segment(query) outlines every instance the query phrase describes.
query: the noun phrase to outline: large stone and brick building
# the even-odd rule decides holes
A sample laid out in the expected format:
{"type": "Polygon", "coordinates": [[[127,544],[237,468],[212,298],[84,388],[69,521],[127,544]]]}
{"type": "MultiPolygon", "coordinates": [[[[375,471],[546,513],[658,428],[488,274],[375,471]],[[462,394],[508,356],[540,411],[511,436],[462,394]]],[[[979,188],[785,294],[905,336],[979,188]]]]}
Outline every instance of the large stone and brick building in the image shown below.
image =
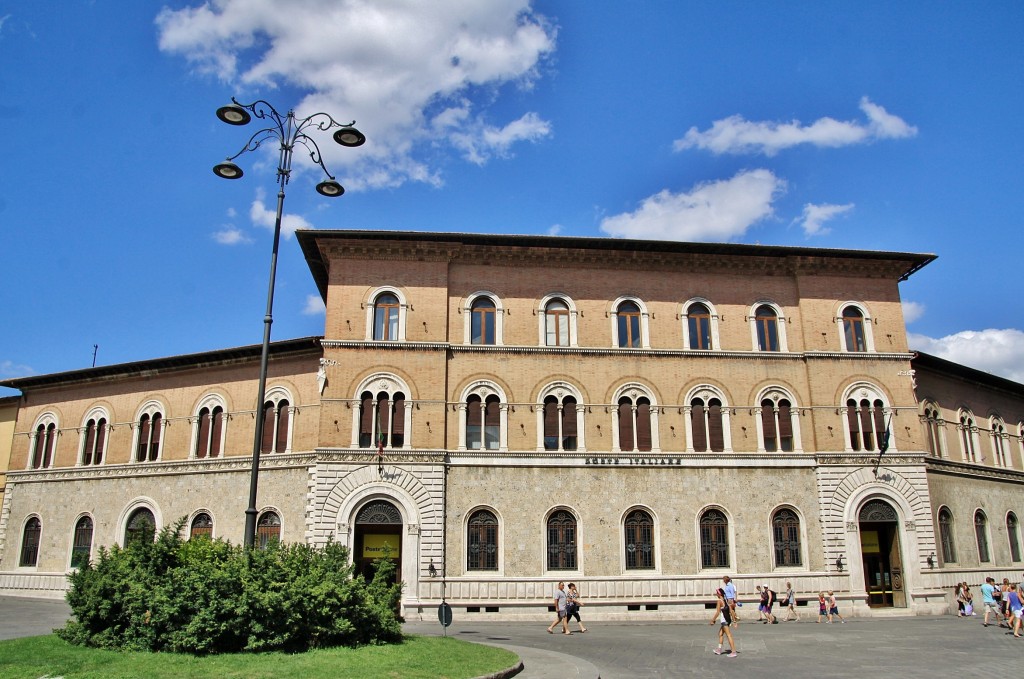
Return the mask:
{"type": "MultiPolygon", "coordinates": [[[[259,492],[258,539],[347,543],[361,568],[389,545],[399,560],[406,616],[429,614],[444,599],[461,613],[486,617],[546,617],[554,580],[579,581],[592,619],[701,617],[723,575],[730,574],[746,597],[762,582],[779,591],[790,580],[803,599],[832,588],[860,615],[892,609],[944,613],[954,581],[1021,575],[1019,515],[1024,509],[1024,386],[908,350],[898,284],[935,258],[925,254],[578,238],[354,231],[304,231],[297,237],[327,310],[323,336],[272,343],[259,492]]],[[[22,392],[0,524],[0,591],[60,595],[67,571],[106,545],[132,540],[147,525],[163,526],[186,516],[186,531],[242,540],[253,441],[259,348],[254,346],[5,381],[22,392]]]]}

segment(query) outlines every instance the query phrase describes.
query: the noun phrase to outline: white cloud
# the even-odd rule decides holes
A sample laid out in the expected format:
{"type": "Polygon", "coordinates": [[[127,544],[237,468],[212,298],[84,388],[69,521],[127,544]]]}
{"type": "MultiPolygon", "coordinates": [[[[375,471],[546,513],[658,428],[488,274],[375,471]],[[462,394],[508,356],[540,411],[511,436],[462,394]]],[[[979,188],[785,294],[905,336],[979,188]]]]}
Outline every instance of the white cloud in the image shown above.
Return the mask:
{"type": "MultiPolygon", "coordinates": [[[[438,172],[416,156],[420,146],[453,145],[474,163],[507,155],[513,142],[536,140],[548,134],[551,126],[535,113],[524,113],[511,122],[492,124],[474,107],[494,103],[499,86],[512,82],[528,88],[539,75],[539,63],[555,49],[556,30],[544,17],[531,11],[529,0],[457,0],[325,3],[320,0],[289,0],[284,11],[280,0],[216,0],[191,8],[163,9],[156,19],[160,50],[185,57],[198,71],[247,90],[254,100],[261,92],[285,85],[308,93],[301,102],[280,102],[283,111],[293,104],[300,116],[326,110],[344,124],[354,118],[369,140],[360,149],[343,149],[328,140],[321,146],[330,169],[348,167],[343,183],[349,190],[372,186],[396,186],[408,180],[439,184],[438,172]]],[[[307,161],[298,154],[295,163],[307,161]]]]}
{"type": "Polygon", "coordinates": [[[693,148],[708,150],[715,154],[759,153],[769,156],[796,145],[809,144],[820,147],[838,147],[868,142],[878,139],[902,138],[916,136],[918,129],[890,113],[864,96],[858,106],[867,118],[867,122],[851,121],[839,121],[826,116],[806,126],[796,120],[786,123],[771,121],[748,121],[738,114],[714,122],[711,128],[703,132],[692,126],[682,138],[674,141],[673,149],[677,151],[693,148]]]}
{"type": "Polygon", "coordinates": [[[326,308],[322,298],[318,295],[308,295],[306,298],[305,305],[302,311],[302,315],[324,315],[326,312],[326,308]]]}
{"type": "Polygon", "coordinates": [[[29,366],[15,363],[9,360],[4,360],[0,362],[0,377],[5,378],[13,378],[34,375],[35,371],[29,366]]]}
{"type": "Polygon", "coordinates": [[[909,301],[902,301],[902,309],[905,323],[910,324],[923,317],[926,309],[925,305],[917,302],[909,301]]]}
{"type": "Polygon", "coordinates": [[[564,227],[560,224],[555,224],[547,228],[546,235],[551,236],[557,236],[562,232],[564,227]]]}
{"type": "Polygon", "coordinates": [[[829,228],[824,227],[824,223],[853,209],[854,203],[842,205],[828,204],[815,205],[811,204],[805,204],[802,214],[795,222],[800,223],[806,236],[824,235],[830,232],[829,228]]]}
{"type": "Polygon", "coordinates": [[[724,241],[743,235],[751,226],[773,214],[773,200],[785,190],[786,182],[765,169],[739,172],[731,179],[699,184],[687,193],[674,193],[664,190],[644,200],[636,211],[605,218],[600,225],[602,231],[616,237],[688,241],[724,241]]]}
{"type": "Polygon", "coordinates": [[[450,134],[452,144],[463,152],[464,158],[471,162],[483,166],[492,156],[509,157],[512,144],[519,141],[536,141],[550,134],[551,128],[549,123],[540,119],[535,113],[529,113],[500,129],[477,120],[470,124],[464,125],[461,131],[454,131],[450,134]]]}
{"type": "Polygon", "coordinates": [[[1024,332],[1016,329],[987,329],[980,331],[963,331],[937,339],[918,334],[908,333],[908,340],[911,348],[980,370],[991,373],[1019,382],[1024,383],[1024,332]]]}
{"type": "MultiPolygon", "coordinates": [[[[250,217],[254,224],[273,230],[276,222],[276,210],[267,209],[261,197],[253,201],[250,210],[250,217]]],[[[314,228],[312,224],[302,217],[297,215],[283,214],[281,224],[282,236],[288,240],[297,229],[310,229],[314,228]]]]}
{"type": "Polygon", "coordinates": [[[251,243],[252,239],[239,229],[232,226],[228,226],[212,234],[213,239],[218,243],[224,245],[234,245],[251,243]]]}

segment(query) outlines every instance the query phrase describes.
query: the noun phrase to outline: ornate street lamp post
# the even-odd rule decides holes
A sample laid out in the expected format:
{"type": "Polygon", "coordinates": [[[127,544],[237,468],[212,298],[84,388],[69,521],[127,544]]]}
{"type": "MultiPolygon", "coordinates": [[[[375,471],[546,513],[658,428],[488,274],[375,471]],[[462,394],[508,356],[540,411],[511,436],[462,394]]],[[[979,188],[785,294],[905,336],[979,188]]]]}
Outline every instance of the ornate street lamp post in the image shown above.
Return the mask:
{"type": "Polygon", "coordinates": [[[227,124],[241,126],[248,124],[255,117],[269,126],[254,133],[240,151],[213,168],[214,173],[225,179],[239,179],[244,173],[233,161],[244,153],[257,150],[264,142],[275,140],[279,143],[279,162],[277,170],[278,194],[269,280],[255,416],[255,427],[249,497],[245,522],[244,545],[250,548],[254,546],[258,511],[256,504],[260,458],[265,420],[265,400],[276,271],[285,191],[291,173],[292,154],[296,144],[303,144],[314,163],[320,166],[327,178],[316,185],[316,191],[327,197],[340,197],[345,191],[327,169],[316,141],[306,134],[306,130],[328,131],[337,128],[332,137],[340,145],[351,148],[361,146],[366,137],[353,126],[355,121],[346,125],[339,123],[326,113],[320,112],[299,120],[292,109],[283,116],[270,104],[264,100],[242,105],[232,97],[232,104],[219,108],[216,113],[218,118],[227,124]]]}

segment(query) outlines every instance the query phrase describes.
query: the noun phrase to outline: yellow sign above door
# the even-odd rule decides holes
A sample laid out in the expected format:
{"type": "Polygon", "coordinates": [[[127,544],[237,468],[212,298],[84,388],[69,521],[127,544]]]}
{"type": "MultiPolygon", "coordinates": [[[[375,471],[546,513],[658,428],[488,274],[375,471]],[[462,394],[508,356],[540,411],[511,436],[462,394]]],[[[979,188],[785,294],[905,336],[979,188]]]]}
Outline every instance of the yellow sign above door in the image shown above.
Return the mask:
{"type": "Polygon", "coordinates": [[[401,536],[393,534],[387,535],[381,535],[369,534],[363,536],[363,558],[369,558],[378,559],[387,556],[395,559],[400,558],[401,536]]]}

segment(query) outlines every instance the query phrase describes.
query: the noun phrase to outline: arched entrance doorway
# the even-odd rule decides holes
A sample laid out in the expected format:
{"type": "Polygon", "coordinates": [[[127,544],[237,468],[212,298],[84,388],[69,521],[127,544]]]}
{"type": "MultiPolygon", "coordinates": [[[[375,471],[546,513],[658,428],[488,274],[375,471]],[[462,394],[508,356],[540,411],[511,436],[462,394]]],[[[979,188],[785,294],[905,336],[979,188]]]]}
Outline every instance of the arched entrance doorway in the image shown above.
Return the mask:
{"type": "Polygon", "coordinates": [[[868,605],[872,607],[906,607],[906,597],[903,582],[903,575],[899,531],[899,518],[895,509],[888,503],[879,499],[873,499],[864,504],[859,514],[860,543],[865,579],[865,587],[868,597],[868,605]]]}
{"type": "Polygon", "coordinates": [[[394,581],[398,582],[401,578],[402,568],[402,556],[401,552],[403,523],[401,513],[395,505],[386,500],[373,500],[364,505],[356,515],[353,561],[356,567],[356,572],[369,579],[374,575],[373,564],[386,555],[396,561],[394,581]]]}

